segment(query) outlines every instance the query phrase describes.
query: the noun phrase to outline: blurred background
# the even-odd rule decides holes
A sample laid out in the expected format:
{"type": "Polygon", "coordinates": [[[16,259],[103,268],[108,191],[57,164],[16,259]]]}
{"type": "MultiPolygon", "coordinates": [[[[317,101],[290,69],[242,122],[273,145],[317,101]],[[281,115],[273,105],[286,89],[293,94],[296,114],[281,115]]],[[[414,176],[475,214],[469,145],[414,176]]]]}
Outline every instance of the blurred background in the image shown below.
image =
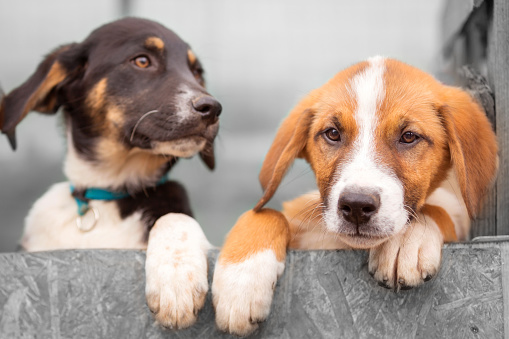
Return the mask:
{"type": "MultiPolygon", "coordinates": [[[[265,154],[282,119],[307,92],[321,85],[343,68],[374,55],[394,57],[434,74],[439,70],[440,23],[443,0],[414,1],[400,0],[318,0],[313,2],[304,0],[185,0],[90,0],[86,1],[70,0],[0,0],[0,84],[7,94],[29,77],[45,54],[60,44],[82,41],[95,27],[124,16],[135,16],[156,20],[174,31],[192,46],[204,66],[209,90],[223,105],[220,133],[216,143],[216,170],[210,173],[199,159],[182,160],[170,174],[172,178],[180,181],[188,190],[195,215],[210,241],[217,246],[221,245],[225,235],[241,213],[253,207],[262,194],[257,177],[265,154]]],[[[0,251],[14,251],[22,232],[25,216],[33,202],[54,183],[65,180],[62,169],[65,144],[60,117],[31,114],[17,128],[18,151],[12,152],[5,137],[0,138],[0,251]]],[[[283,201],[315,188],[314,178],[306,163],[298,160],[268,206],[279,209],[283,201]]]]}

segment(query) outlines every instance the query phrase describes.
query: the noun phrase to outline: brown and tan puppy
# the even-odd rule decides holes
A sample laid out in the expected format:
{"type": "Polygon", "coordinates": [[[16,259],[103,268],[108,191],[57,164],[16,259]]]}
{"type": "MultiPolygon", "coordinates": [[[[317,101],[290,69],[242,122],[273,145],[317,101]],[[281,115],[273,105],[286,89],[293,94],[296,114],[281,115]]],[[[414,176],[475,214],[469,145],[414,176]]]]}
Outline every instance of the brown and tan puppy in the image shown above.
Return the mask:
{"type": "Polygon", "coordinates": [[[203,306],[208,289],[207,270],[207,252],[210,246],[199,224],[193,218],[185,189],[178,182],[167,180],[167,173],[181,157],[190,157],[199,154],[209,168],[214,168],[213,142],[218,130],[221,105],[205,89],[202,66],[188,44],[167,28],[153,21],[134,18],[126,18],[102,26],[95,30],[82,42],[61,46],[48,55],[29,79],[2,99],[0,109],[0,128],[15,146],[14,129],[32,110],[53,115],[60,107],[64,114],[67,139],[67,151],[64,170],[69,181],[55,184],[36,202],[28,214],[20,246],[27,251],[78,248],[124,248],[147,249],[146,270],[146,294],[148,306],[161,325],[180,329],[194,323],[199,309],[203,306]]]}
{"type": "Polygon", "coordinates": [[[217,263],[212,289],[218,327],[223,330],[242,335],[249,334],[268,316],[275,284],[284,268],[286,249],[369,249],[369,271],[382,286],[395,289],[408,289],[431,279],[440,267],[442,243],[466,239],[469,233],[470,219],[479,211],[483,197],[493,182],[498,164],[496,139],[490,124],[479,105],[463,90],[443,85],[426,73],[396,60],[375,57],[343,70],[322,87],[313,91],[297,105],[282,124],[266,157],[259,176],[265,194],[253,210],[242,215],[228,236],[217,263]],[[305,158],[315,173],[318,190],[284,204],[282,213],[262,208],[273,195],[286,172],[296,158],[305,158]]]}

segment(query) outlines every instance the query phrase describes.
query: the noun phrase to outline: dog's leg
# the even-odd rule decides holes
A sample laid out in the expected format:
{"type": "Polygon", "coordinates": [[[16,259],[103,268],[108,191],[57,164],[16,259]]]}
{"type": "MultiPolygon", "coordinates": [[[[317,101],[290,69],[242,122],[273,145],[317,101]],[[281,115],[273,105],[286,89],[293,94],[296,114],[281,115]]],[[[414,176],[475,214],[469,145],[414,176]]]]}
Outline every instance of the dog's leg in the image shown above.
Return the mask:
{"type": "Polygon", "coordinates": [[[177,329],[185,328],[191,325],[196,321],[198,311],[203,307],[208,289],[207,270],[207,252],[211,247],[198,223],[192,218],[186,215],[178,213],[169,213],[158,219],[154,226],[150,231],[147,250],[146,267],[146,292],[147,304],[158,322],[165,327],[177,329]]]}
{"type": "Polygon", "coordinates": [[[377,247],[370,250],[369,261],[369,271],[379,283],[382,286],[395,289],[409,289],[429,280],[437,274],[440,265],[442,246],[445,241],[457,241],[453,222],[445,210],[437,206],[425,205],[421,212],[402,234],[396,235],[377,247]]]}
{"type": "Polygon", "coordinates": [[[268,209],[263,209],[258,212],[249,211],[242,215],[228,235],[216,265],[212,287],[213,301],[216,313],[216,323],[221,330],[242,336],[247,335],[256,329],[259,322],[264,321],[269,314],[274,290],[278,278],[283,272],[289,237],[288,223],[285,217],[279,212],[268,209]]]}

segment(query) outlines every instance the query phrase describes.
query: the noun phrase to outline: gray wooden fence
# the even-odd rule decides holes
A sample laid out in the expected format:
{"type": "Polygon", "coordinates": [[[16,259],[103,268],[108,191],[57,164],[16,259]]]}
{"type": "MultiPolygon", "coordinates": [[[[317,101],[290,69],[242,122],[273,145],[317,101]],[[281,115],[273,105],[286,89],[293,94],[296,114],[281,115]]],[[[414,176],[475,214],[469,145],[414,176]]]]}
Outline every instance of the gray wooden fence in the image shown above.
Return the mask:
{"type": "Polygon", "coordinates": [[[485,235],[509,235],[509,0],[448,0],[444,11],[443,22],[444,56],[446,66],[444,70],[446,78],[451,82],[461,85],[468,85],[480,99],[496,131],[500,150],[500,164],[498,177],[495,187],[487,200],[483,215],[476,220],[476,224],[472,229],[472,236],[485,235]],[[466,72],[462,70],[465,65],[470,66],[466,72]]]}
{"type": "MultiPolygon", "coordinates": [[[[285,272],[278,283],[270,316],[251,337],[258,338],[499,338],[509,337],[509,261],[509,241],[504,242],[459,244],[445,246],[442,267],[436,278],[419,288],[396,293],[379,286],[367,271],[367,253],[360,251],[291,251],[287,258],[285,272]]],[[[141,251],[75,250],[38,253],[0,253],[0,338],[192,338],[231,337],[216,330],[210,294],[196,324],[188,329],[180,331],[167,330],[156,326],[145,302],[144,291],[144,271],[145,253],[141,251]]],[[[209,256],[209,279],[212,274],[217,253],[213,250],[209,256]]]]}

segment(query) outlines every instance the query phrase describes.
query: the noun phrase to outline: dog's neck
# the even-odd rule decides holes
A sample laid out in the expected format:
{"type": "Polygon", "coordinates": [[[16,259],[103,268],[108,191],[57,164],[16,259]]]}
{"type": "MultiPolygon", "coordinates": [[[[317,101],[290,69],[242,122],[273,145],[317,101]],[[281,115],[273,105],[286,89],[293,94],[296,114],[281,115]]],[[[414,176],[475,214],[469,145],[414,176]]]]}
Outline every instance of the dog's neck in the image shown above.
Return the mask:
{"type": "Polygon", "coordinates": [[[67,153],[64,165],[64,173],[72,184],[78,188],[86,188],[93,187],[104,188],[114,190],[125,190],[130,193],[136,193],[142,190],[146,187],[154,186],[166,172],[169,168],[168,163],[173,160],[167,157],[159,156],[140,149],[134,149],[128,150],[117,147],[110,147],[102,146],[102,150],[107,150],[107,152],[99,152],[96,159],[92,160],[88,160],[85,156],[81,156],[76,150],[71,137],[67,137],[67,153]]]}

